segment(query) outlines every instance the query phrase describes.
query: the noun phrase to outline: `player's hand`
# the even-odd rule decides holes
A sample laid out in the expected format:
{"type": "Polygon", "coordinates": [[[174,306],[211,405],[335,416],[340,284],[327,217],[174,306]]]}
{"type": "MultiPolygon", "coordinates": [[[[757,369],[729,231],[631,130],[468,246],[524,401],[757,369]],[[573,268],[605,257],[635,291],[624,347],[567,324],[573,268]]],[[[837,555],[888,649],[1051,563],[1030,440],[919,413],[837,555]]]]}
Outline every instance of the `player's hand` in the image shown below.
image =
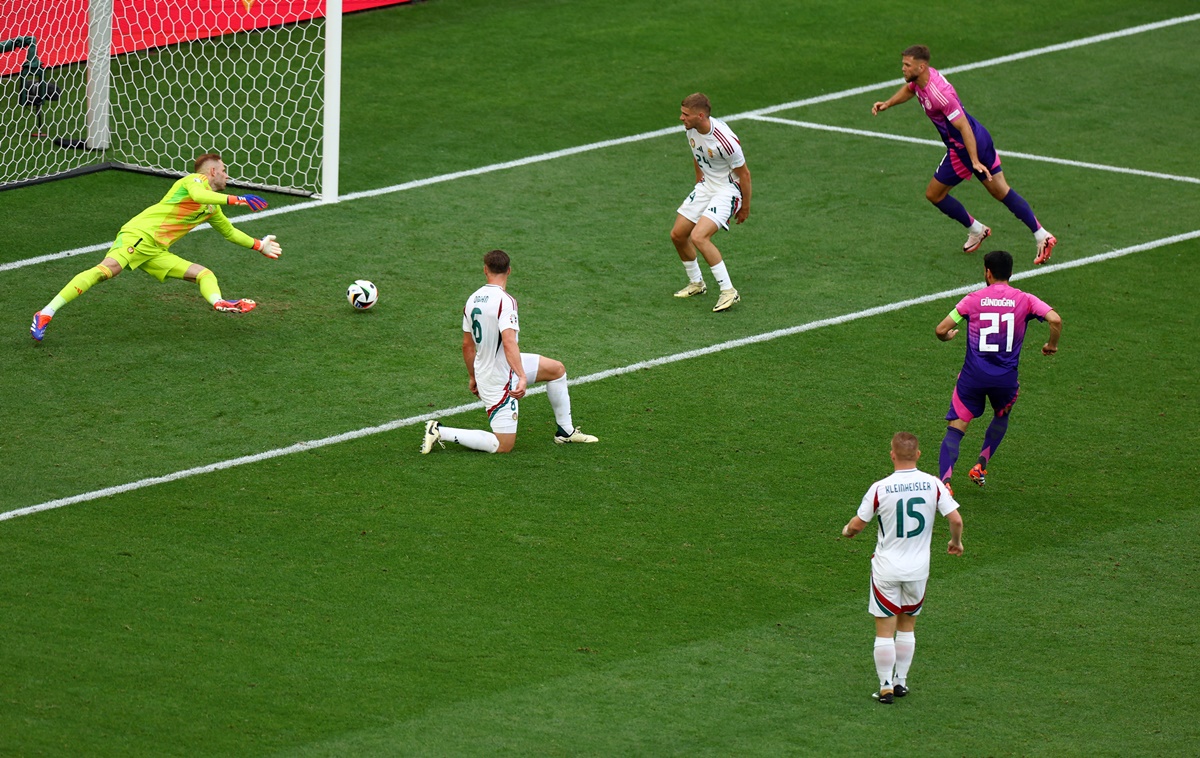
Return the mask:
{"type": "Polygon", "coordinates": [[[993,178],[991,173],[983,164],[978,161],[974,161],[972,165],[975,172],[984,176],[984,181],[989,181],[993,178]]]}
{"type": "Polygon", "coordinates": [[[1057,346],[1053,346],[1048,343],[1043,345],[1042,351],[1043,355],[1047,355],[1047,356],[1056,354],[1058,350],[1057,346]]]}
{"type": "Polygon", "coordinates": [[[957,542],[954,540],[949,540],[947,552],[952,555],[961,556],[963,553],[963,546],[961,542],[957,542]]]}
{"type": "Polygon", "coordinates": [[[942,341],[950,341],[954,339],[959,332],[959,329],[955,328],[945,333],[944,337],[942,337],[942,341]]]}
{"type": "Polygon", "coordinates": [[[748,204],[739,203],[739,207],[735,213],[736,224],[742,224],[747,219],[750,211],[748,204]]]}
{"type": "Polygon", "coordinates": [[[873,104],[872,111],[872,115],[876,115],[880,112],[885,110],[889,107],[886,101],[878,101],[873,104]]]}
{"type": "Polygon", "coordinates": [[[227,204],[245,206],[256,212],[266,209],[268,205],[267,201],[261,197],[256,195],[248,195],[240,196],[230,195],[228,197],[227,204]]]}
{"type": "Polygon", "coordinates": [[[478,397],[479,394],[476,380],[473,375],[469,380],[469,389],[472,394],[478,397]]]}
{"type": "Polygon", "coordinates": [[[260,252],[265,256],[272,259],[278,259],[282,252],[281,247],[275,240],[275,235],[267,235],[260,240],[256,239],[254,242],[253,249],[260,252]]]}
{"type": "Polygon", "coordinates": [[[510,391],[511,397],[518,400],[523,398],[526,394],[527,390],[527,379],[523,374],[519,379],[516,387],[510,391]]]}

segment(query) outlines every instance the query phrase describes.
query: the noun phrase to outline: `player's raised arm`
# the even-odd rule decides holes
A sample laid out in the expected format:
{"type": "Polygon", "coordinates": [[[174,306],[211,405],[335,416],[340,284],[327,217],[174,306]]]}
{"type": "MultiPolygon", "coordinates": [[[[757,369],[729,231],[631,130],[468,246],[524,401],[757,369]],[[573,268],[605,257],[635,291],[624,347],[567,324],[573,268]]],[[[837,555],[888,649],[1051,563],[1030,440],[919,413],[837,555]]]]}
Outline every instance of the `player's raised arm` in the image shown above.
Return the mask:
{"type": "Polygon", "coordinates": [[[248,195],[240,196],[223,194],[206,187],[203,181],[198,179],[194,181],[189,181],[186,186],[189,197],[196,202],[208,205],[238,205],[248,207],[253,211],[259,211],[268,208],[268,202],[258,195],[248,195]]]}
{"type": "Polygon", "coordinates": [[[1061,335],[1062,327],[1062,319],[1056,311],[1052,309],[1046,314],[1045,319],[1049,326],[1049,338],[1047,343],[1043,346],[1042,351],[1044,355],[1052,355],[1056,353],[1058,349],[1058,342],[1061,335]]]}
{"type": "Polygon", "coordinates": [[[907,84],[903,84],[895,94],[885,101],[877,101],[873,104],[872,111],[872,115],[876,115],[880,112],[885,110],[893,106],[906,102],[912,98],[914,94],[909,88],[907,84]]]}

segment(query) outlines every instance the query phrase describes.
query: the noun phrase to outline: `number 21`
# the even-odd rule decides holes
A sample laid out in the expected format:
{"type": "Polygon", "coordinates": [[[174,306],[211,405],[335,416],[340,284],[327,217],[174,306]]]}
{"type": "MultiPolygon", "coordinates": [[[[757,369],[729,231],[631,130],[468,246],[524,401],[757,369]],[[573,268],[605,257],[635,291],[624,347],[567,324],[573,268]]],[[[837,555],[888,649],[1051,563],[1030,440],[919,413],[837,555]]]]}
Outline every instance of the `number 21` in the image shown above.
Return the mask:
{"type": "Polygon", "coordinates": [[[1014,331],[1014,315],[1010,313],[999,314],[995,313],[981,313],[980,318],[984,325],[980,328],[978,348],[980,352],[1000,352],[1000,344],[990,344],[987,340],[987,336],[1000,333],[1002,321],[1006,327],[1006,343],[1005,352],[1011,352],[1013,347],[1014,331]]]}

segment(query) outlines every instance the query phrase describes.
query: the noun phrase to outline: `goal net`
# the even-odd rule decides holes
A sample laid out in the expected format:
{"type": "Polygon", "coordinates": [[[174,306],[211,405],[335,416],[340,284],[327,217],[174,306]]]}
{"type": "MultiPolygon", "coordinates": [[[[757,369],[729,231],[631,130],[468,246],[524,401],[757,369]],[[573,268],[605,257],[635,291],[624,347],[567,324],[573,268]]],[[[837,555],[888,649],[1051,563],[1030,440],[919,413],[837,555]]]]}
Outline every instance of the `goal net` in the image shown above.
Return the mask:
{"type": "Polygon", "coordinates": [[[221,152],[237,185],[336,199],[340,91],[341,0],[6,0],[0,13],[0,189],[110,167],[181,176],[190,171],[193,158],[205,152],[221,152]]]}

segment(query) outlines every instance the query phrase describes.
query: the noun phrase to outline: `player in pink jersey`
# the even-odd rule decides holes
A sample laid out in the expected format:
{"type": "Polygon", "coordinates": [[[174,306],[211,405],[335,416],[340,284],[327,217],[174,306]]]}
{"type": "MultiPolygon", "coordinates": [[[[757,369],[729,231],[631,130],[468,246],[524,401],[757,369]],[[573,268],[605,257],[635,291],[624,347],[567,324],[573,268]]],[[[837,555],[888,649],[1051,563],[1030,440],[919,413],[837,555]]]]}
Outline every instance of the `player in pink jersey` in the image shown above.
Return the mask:
{"type": "Polygon", "coordinates": [[[1010,413],[1019,393],[1018,365],[1027,323],[1035,318],[1049,323],[1049,337],[1042,349],[1044,355],[1056,354],[1062,327],[1061,317],[1044,301],[1009,285],[1013,264],[1012,256],[1005,251],[991,251],[984,256],[986,288],[967,294],[936,327],[936,335],[944,342],[954,338],[963,319],[968,321],[967,348],[963,366],[957,379],[946,418],[948,425],[939,456],[939,479],[948,486],[959,452],[960,444],[971,420],[983,414],[985,401],[990,402],[994,415],[985,435],[978,461],[969,472],[969,478],[980,486],[984,485],[988,464],[1006,433],[1010,413]]]}
{"type": "Polygon", "coordinates": [[[965,111],[954,88],[937,70],[929,66],[930,52],[926,46],[914,45],[902,52],[902,72],[906,83],[888,100],[874,102],[872,115],[917,97],[947,147],[947,152],[926,189],[926,198],[942,212],[968,229],[968,237],[962,249],[968,254],[977,250],[992,230],[974,218],[959,201],[948,194],[953,187],[975,175],[994,198],[1000,201],[1033,232],[1036,243],[1035,265],[1040,265],[1049,259],[1057,240],[1037,220],[1028,202],[1010,187],[1003,176],[1000,159],[988,130],[965,111]]]}

